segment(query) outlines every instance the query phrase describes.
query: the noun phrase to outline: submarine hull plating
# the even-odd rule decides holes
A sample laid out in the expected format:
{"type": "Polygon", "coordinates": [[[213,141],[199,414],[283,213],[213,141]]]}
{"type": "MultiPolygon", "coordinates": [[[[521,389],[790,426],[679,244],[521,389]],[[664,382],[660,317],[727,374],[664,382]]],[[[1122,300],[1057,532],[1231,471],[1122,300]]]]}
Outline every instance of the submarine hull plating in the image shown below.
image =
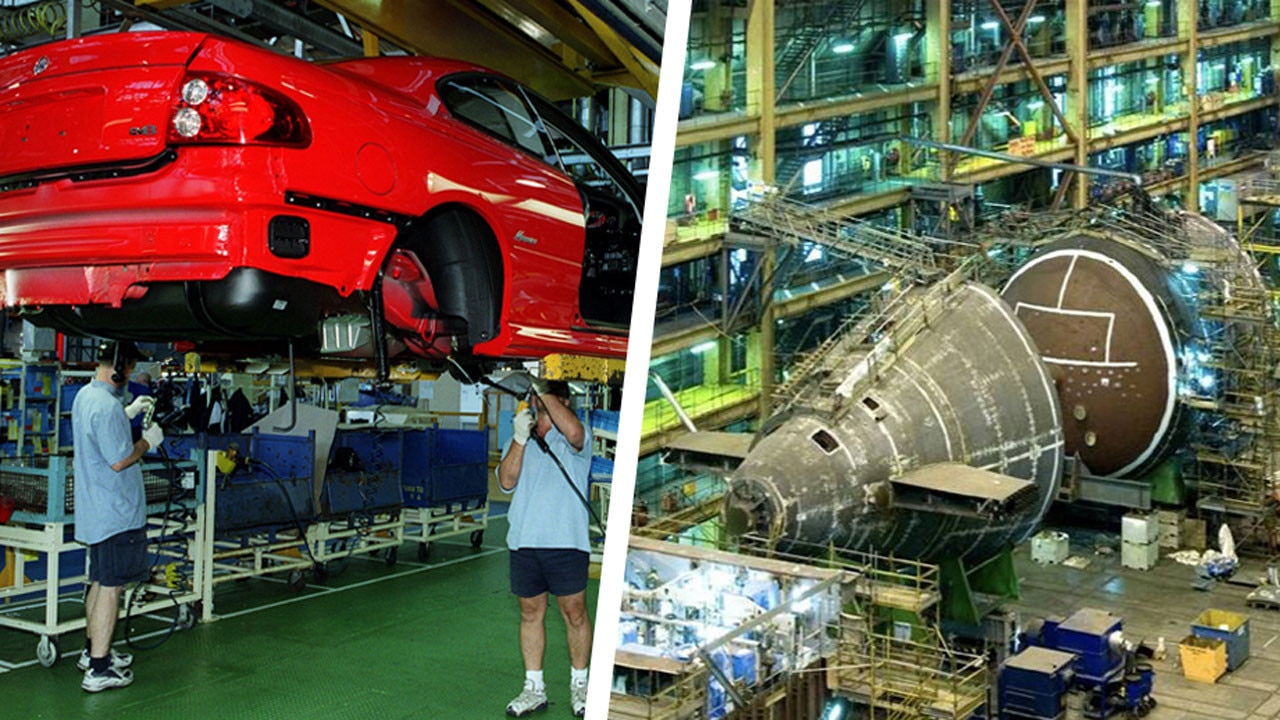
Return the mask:
{"type": "Polygon", "coordinates": [[[1059,386],[1066,455],[1079,456],[1090,473],[1101,476],[1138,477],[1169,455],[1181,434],[1181,406],[1177,397],[1179,332],[1189,321],[1179,299],[1169,288],[1169,271],[1152,257],[1113,239],[1082,234],[1047,245],[1009,280],[1002,294],[1034,339],[1059,386]]]}
{"type": "Polygon", "coordinates": [[[804,552],[804,546],[836,547],[934,561],[950,556],[976,564],[1032,534],[1055,496],[1062,464],[1062,437],[1055,387],[1029,334],[992,289],[976,284],[960,284],[934,306],[919,331],[887,353],[882,343],[869,352],[860,333],[851,333],[827,355],[784,412],[770,420],[731,479],[724,510],[728,532],[766,538],[784,550],[804,552]],[[1019,496],[993,513],[974,512],[965,502],[991,491],[989,480],[967,477],[960,465],[1021,479],[1019,496]],[[910,486],[900,482],[930,466],[942,485],[909,499],[910,486]]]}

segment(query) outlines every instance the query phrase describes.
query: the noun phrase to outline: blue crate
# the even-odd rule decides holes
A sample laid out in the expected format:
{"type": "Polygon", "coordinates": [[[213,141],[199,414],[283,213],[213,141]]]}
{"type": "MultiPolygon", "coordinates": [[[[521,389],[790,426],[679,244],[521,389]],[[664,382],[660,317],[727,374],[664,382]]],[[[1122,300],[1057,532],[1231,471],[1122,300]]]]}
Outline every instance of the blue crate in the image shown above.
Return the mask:
{"type": "Polygon", "coordinates": [[[87,385],[80,383],[68,383],[60,386],[59,390],[61,407],[64,412],[70,412],[73,406],[74,400],[79,391],[87,385]]]}
{"type": "Polygon", "coordinates": [[[616,411],[593,410],[591,413],[591,428],[602,430],[616,434],[618,430],[620,412],[616,411]]]}
{"type": "Polygon", "coordinates": [[[358,512],[374,512],[398,508],[403,505],[401,482],[405,449],[405,432],[398,429],[394,431],[362,429],[358,430],[339,430],[336,434],[324,480],[321,496],[322,511],[330,517],[358,512]]]}
{"type": "Polygon", "coordinates": [[[590,476],[593,481],[600,482],[611,482],[614,470],[614,461],[596,456],[591,457],[590,476]]]}
{"type": "Polygon", "coordinates": [[[314,487],[314,432],[304,437],[266,434],[256,430],[251,434],[206,434],[165,436],[164,447],[170,458],[189,458],[196,461],[203,472],[207,450],[227,450],[235,442],[244,456],[257,462],[226,476],[219,476],[215,505],[215,530],[218,534],[273,528],[291,528],[300,522],[305,524],[315,520],[314,487]]]}
{"type": "Polygon", "coordinates": [[[433,428],[406,432],[403,483],[403,498],[406,506],[420,508],[445,506],[458,503],[482,502],[488,495],[488,448],[486,432],[479,430],[433,428]]]}
{"type": "Polygon", "coordinates": [[[1227,646],[1227,665],[1229,671],[1234,671],[1247,660],[1250,654],[1249,623],[1248,617],[1242,614],[1223,610],[1207,609],[1196,618],[1191,626],[1192,634],[1197,637],[1222,640],[1227,646]]]}

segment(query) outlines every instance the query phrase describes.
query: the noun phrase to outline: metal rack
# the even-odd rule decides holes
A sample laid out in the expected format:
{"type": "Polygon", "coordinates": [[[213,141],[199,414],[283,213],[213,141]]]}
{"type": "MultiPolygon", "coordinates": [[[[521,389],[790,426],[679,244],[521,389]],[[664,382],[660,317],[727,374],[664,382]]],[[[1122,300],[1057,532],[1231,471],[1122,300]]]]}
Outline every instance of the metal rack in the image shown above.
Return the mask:
{"type": "MultiPolygon", "coordinates": [[[[14,585],[0,589],[0,601],[7,603],[0,613],[0,626],[38,634],[37,659],[48,668],[60,659],[60,635],[85,628],[84,612],[78,609],[87,579],[88,559],[84,546],[73,540],[74,508],[74,483],[69,458],[60,456],[5,460],[0,466],[0,493],[15,499],[17,508],[8,523],[0,525],[0,544],[14,551],[14,585]],[[35,553],[45,558],[45,579],[27,582],[25,553],[35,553]],[[84,563],[84,572],[63,575],[65,568],[84,563]],[[76,605],[77,611],[68,615],[61,612],[64,605],[76,605]]],[[[177,609],[177,624],[187,629],[195,622],[196,606],[210,594],[207,580],[204,529],[209,518],[201,498],[203,487],[193,462],[170,466],[148,461],[143,467],[148,516],[147,533],[149,541],[166,540],[151,553],[153,565],[174,563],[178,574],[192,579],[189,583],[179,583],[177,587],[149,583],[130,593],[125,602],[134,615],[177,609]],[[194,490],[194,495],[170,502],[170,489],[178,482],[194,490]],[[165,512],[179,510],[195,519],[190,523],[176,520],[165,512]],[[183,552],[173,549],[181,541],[183,552]]]]}

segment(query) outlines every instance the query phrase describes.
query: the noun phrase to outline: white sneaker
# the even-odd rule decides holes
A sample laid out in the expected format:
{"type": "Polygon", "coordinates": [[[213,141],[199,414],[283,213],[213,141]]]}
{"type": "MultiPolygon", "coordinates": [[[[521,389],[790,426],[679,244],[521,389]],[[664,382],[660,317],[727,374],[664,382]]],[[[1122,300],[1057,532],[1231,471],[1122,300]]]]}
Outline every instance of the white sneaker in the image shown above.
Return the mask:
{"type": "Polygon", "coordinates": [[[533,680],[525,679],[523,691],[506,706],[506,715],[513,717],[522,717],[547,708],[547,699],[545,687],[538,689],[533,680]]]}
{"type": "MultiPolygon", "coordinates": [[[[134,657],[128,653],[119,653],[112,649],[110,651],[111,663],[111,667],[119,670],[131,666],[134,657]]],[[[90,655],[88,650],[83,650],[76,665],[81,672],[90,670],[90,655]]]]}
{"type": "Polygon", "coordinates": [[[87,692],[94,693],[113,688],[125,687],[131,684],[134,678],[130,669],[117,669],[112,667],[100,674],[90,670],[85,672],[81,687],[87,692]]]}
{"type": "Polygon", "coordinates": [[[585,717],[587,694],[587,681],[579,682],[571,681],[571,704],[572,712],[575,717],[585,717]]]}

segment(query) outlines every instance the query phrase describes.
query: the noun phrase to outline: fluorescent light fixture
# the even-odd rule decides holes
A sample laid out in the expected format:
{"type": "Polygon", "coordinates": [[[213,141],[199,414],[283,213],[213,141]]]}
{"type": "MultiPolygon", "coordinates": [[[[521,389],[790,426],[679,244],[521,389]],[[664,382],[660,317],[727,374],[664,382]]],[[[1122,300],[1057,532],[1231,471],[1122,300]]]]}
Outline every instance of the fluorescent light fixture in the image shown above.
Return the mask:
{"type": "Polygon", "coordinates": [[[716,64],[714,60],[706,59],[692,63],[689,68],[696,71],[705,70],[713,68],[716,64]]]}
{"type": "Polygon", "coordinates": [[[999,28],[999,22],[995,21],[988,21],[981,24],[980,28],[987,30],[994,30],[999,28]]]}
{"type": "Polygon", "coordinates": [[[690,351],[695,354],[702,354],[711,350],[715,349],[717,345],[716,341],[708,341],[694,346],[690,348],[690,351]]]}
{"type": "Polygon", "coordinates": [[[910,31],[904,31],[894,35],[893,39],[898,42],[905,42],[909,40],[913,37],[914,33],[910,31]]]}
{"type": "Polygon", "coordinates": [[[719,176],[719,171],[714,169],[709,169],[707,170],[699,171],[692,176],[694,180],[704,181],[717,179],[719,176]]]}
{"type": "Polygon", "coordinates": [[[854,47],[853,43],[843,42],[832,46],[832,52],[836,54],[846,54],[853,51],[854,47]]]}
{"type": "Polygon", "coordinates": [[[1035,15],[1027,19],[1027,24],[1035,24],[1042,23],[1046,20],[1045,16],[1041,15],[1035,15]]]}
{"type": "Polygon", "coordinates": [[[1161,0],[1147,0],[1146,7],[1156,8],[1160,7],[1162,3],[1161,0]]]}
{"type": "Polygon", "coordinates": [[[1027,108],[1028,110],[1035,111],[1043,108],[1045,103],[1041,100],[1036,100],[1028,103],[1027,108]]]}

